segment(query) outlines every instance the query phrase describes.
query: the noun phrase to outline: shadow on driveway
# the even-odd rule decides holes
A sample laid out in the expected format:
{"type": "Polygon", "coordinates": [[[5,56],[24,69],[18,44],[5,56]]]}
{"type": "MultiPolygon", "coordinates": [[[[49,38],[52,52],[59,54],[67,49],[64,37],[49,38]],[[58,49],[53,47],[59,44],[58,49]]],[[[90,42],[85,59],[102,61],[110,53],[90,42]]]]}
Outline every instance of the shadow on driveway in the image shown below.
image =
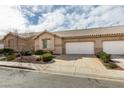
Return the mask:
{"type": "Polygon", "coordinates": [[[69,55],[59,55],[54,58],[56,59],[68,61],[71,61],[81,59],[84,57],[91,58],[95,58],[95,55],[85,55],[79,54],[81,55],[77,54],[73,54],[69,55]]]}

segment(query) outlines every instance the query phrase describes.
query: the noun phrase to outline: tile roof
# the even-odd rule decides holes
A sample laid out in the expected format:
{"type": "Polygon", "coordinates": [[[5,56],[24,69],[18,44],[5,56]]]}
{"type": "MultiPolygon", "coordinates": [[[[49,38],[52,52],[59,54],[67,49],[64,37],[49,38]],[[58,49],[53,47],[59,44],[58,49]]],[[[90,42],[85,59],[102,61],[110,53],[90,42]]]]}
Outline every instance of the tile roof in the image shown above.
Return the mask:
{"type": "Polygon", "coordinates": [[[40,33],[42,32],[31,32],[29,33],[20,33],[19,36],[23,38],[28,38],[33,37],[39,34],[40,33]]]}
{"type": "Polygon", "coordinates": [[[91,36],[104,35],[119,34],[124,34],[124,26],[114,26],[112,27],[108,27],[96,28],[84,29],[74,30],[60,31],[56,32],[58,31],[54,32],[53,33],[55,34],[62,37],[69,37],[84,36],[91,36]]]}
{"type": "MultiPolygon", "coordinates": [[[[72,37],[85,36],[83,37],[88,36],[97,36],[101,35],[99,36],[104,35],[115,35],[120,34],[120,35],[124,34],[124,24],[123,26],[119,26],[105,27],[97,28],[83,29],[69,30],[63,31],[49,32],[52,33],[53,35],[57,35],[57,36],[66,38],[67,37],[72,37]]],[[[35,32],[23,33],[19,33],[19,37],[24,38],[31,38],[29,37],[33,38],[32,37],[34,38],[38,36],[42,33],[44,32],[48,32],[49,31],[44,31],[40,32],[35,32]]],[[[18,35],[16,33],[12,33],[14,35],[18,35]]],[[[2,38],[4,37],[0,37],[0,39],[2,38]]]]}

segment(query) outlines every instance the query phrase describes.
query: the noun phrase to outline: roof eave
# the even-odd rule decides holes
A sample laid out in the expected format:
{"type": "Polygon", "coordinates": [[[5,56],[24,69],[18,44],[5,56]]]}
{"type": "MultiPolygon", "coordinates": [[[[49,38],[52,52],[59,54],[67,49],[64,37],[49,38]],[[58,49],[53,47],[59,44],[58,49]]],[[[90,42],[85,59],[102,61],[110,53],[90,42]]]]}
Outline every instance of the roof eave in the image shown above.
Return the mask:
{"type": "Polygon", "coordinates": [[[48,33],[54,36],[56,36],[60,38],[62,38],[62,37],[53,33],[49,32],[45,30],[45,31],[42,32],[34,37],[32,38],[35,39],[36,39],[41,35],[45,33],[48,33]]]}
{"type": "Polygon", "coordinates": [[[61,38],[78,38],[82,37],[86,38],[93,37],[98,37],[111,36],[119,36],[124,35],[124,33],[119,33],[115,34],[103,34],[95,35],[91,35],[79,36],[64,36],[61,38]]]}

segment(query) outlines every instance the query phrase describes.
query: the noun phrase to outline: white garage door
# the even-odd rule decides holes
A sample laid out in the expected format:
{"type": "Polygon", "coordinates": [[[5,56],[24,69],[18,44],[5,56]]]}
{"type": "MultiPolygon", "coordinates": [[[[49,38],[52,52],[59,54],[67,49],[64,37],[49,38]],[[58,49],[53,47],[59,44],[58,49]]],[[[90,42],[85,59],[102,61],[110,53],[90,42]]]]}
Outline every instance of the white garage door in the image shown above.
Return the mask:
{"type": "Polygon", "coordinates": [[[103,51],[104,51],[109,54],[124,54],[124,41],[104,41],[103,44],[103,51]]]}
{"type": "Polygon", "coordinates": [[[71,43],[66,43],[66,54],[94,54],[94,43],[92,42],[75,42],[71,43]]]}
{"type": "Polygon", "coordinates": [[[0,49],[4,48],[4,44],[0,44],[0,49]]]}

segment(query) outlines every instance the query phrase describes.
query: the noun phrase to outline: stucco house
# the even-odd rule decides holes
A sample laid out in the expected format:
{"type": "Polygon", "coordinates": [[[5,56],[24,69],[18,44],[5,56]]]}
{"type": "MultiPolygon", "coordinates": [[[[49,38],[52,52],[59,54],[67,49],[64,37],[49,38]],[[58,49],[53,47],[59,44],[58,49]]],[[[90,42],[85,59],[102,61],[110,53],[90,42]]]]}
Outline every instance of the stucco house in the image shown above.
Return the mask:
{"type": "Polygon", "coordinates": [[[101,51],[104,51],[110,54],[124,54],[124,26],[116,26],[114,27],[96,28],[88,29],[72,30],[68,31],[64,31],[52,32],[52,33],[45,31],[46,32],[42,32],[34,38],[35,40],[35,50],[40,49],[49,49],[54,51],[55,53],[60,54],[95,54],[101,51]],[[43,46],[46,41],[47,43],[48,47],[43,46]]]}
{"type": "Polygon", "coordinates": [[[34,36],[39,33],[18,33],[20,34],[9,32],[7,35],[6,34],[2,40],[3,43],[5,48],[11,48],[17,51],[26,50],[34,50],[34,41],[33,36],[34,36]]]}
{"type": "Polygon", "coordinates": [[[101,51],[104,51],[110,54],[124,54],[124,26],[112,26],[114,27],[110,27],[94,28],[88,29],[70,30],[64,31],[50,32],[46,31],[30,34],[22,34],[18,35],[18,36],[12,33],[7,34],[3,39],[4,45],[4,47],[11,47],[17,50],[26,49],[32,49],[36,50],[40,49],[45,50],[50,50],[54,52],[56,54],[96,54],[101,51]],[[14,43],[14,42],[18,42],[19,43],[14,43]],[[20,39],[17,39],[18,38],[20,39]],[[16,45],[17,44],[19,45],[16,45]]]}

